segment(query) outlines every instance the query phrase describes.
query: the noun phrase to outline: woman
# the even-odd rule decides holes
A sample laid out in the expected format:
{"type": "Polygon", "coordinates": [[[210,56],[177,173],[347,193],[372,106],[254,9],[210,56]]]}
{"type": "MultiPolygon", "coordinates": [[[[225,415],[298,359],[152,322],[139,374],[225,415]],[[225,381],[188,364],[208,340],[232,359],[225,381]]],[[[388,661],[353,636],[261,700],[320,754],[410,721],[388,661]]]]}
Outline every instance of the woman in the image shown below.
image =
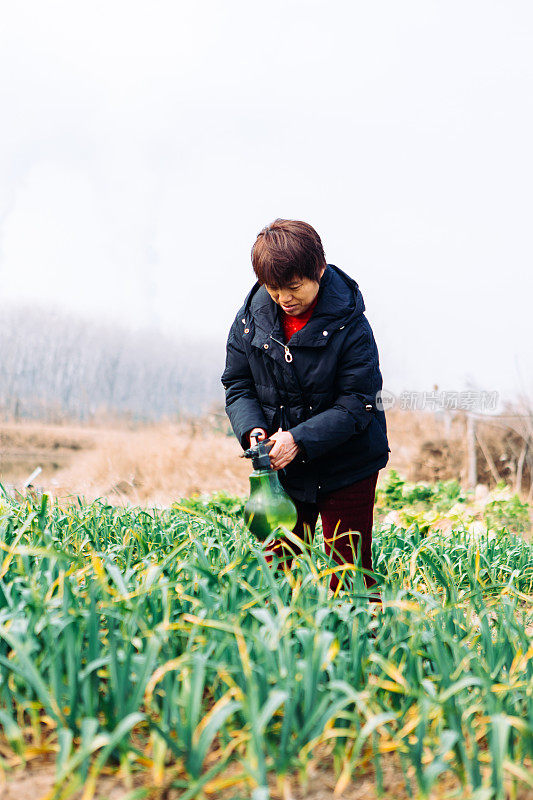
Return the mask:
{"type": "MultiPolygon", "coordinates": [[[[353,551],[347,531],[360,531],[361,561],[363,568],[372,570],[371,542],[375,488],[379,470],[388,463],[389,451],[384,410],[376,407],[376,394],[382,387],[378,351],[369,322],[364,315],[365,305],[357,283],[339,268],[326,262],[320,237],[310,225],[302,221],[278,219],[259,233],[252,249],[252,264],[257,280],[235,318],[228,335],[226,365],[221,379],[225,389],[227,415],[243,449],[268,436],[275,442],[270,452],[271,466],[279,472],[280,481],[296,505],[298,516],[294,532],[301,538],[313,535],[319,512],[322,520],[326,552],[341,564],[353,564],[353,551]]],[[[331,577],[331,588],[338,587],[340,569],[331,577]]],[[[373,577],[364,575],[368,587],[375,584],[373,577]]],[[[283,543],[277,542],[273,551],[279,552],[283,543]]]]}

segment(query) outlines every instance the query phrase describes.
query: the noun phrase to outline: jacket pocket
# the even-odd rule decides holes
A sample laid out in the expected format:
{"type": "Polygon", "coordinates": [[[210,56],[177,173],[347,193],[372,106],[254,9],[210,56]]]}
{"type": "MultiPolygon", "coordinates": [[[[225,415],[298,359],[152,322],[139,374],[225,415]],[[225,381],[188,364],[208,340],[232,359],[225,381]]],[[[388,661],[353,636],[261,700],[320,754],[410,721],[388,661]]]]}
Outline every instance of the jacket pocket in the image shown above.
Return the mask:
{"type": "Polygon", "coordinates": [[[390,452],[390,449],[388,445],[388,440],[386,435],[378,419],[375,416],[371,423],[371,430],[373,438],[376,448],[376,450],[384,452],[390,452]]]}

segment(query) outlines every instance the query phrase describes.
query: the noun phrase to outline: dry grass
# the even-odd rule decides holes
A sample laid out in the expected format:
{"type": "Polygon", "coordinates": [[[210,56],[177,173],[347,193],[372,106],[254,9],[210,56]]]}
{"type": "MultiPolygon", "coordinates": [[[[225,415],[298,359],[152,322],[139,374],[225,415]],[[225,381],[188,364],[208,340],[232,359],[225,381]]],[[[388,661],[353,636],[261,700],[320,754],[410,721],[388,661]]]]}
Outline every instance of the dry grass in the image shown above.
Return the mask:
{"type": "Polygon", "coordinates": [[[243,452],[235,439],[207,432],[191,432],[169,425],[128,432],[118,430],[108,431],[95,448],[82,454],[69,468],[57,473],[58,493],[76,490],[88,496],[113,493],[126,496],[136,503],[146,502],[165,503],[177,497],[220,491],[242,495],[247,490],[249,463],[238,456],[243,452]]]}
{"type": "Polygon", "coordinates": [[[0,481],[17,484],[39,464],[44,470],[35,482],[58,496],[80,494],[90,499],[102,495],[138,503],[166,503],[176,498],[197,493],[221,491],[243,495],[248,487],[249,462],[239,457],[242,451],[235,438],[203,430],[200,426],[163,424],[132,429],[127,427],[95,428],[20,423],[3,425],[0,429],[2,452],[0,463],[0,481]]]}
{"type": "MultiPolygon", "coordinates": [[[[212,419],[188,424],[163,423],[143,426],[116,423],[102,426],[58,425],[28,422],[0,424],[0,482],[18,485],[39,465],[44,469],[34,483],[58,496],[81,495],[89,499],[108,497],[116,502],[166,504],[179,497],[219,491],[240,495],[247,494],[250,463],[240,457],[241,449],[224,420],[217,431],[212,419]]],[[[409,481],[457,478],[464,484],[466,476],[465,420],[461,413],[450,419],[429,413],[393,409],[386,413],[391,451],[388,469],[394,467],[409,481]]],[[[513,481],[508,458],[513,446],[512,433],[495,425],[483,434],[503,478],[513,481]]],[[[483,453],[478,451],[478,480],[490,486],[494,484],[483,453]]]]}

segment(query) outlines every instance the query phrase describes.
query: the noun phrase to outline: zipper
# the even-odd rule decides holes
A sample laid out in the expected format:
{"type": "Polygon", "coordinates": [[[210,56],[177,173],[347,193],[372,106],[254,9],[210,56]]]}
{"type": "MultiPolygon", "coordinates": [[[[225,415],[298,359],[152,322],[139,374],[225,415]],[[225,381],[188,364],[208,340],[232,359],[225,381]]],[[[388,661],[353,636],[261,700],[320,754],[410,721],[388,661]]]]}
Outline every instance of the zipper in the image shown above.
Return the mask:
{"type": "Polygon", "coordinates": [[[281,342],[271,335],[270,334],[270,338],[274,341],[281,345],[284,349],[285,353],[285,359],[287,363],[291,363],[293,361],[293,357],[288,346],[285,343],[281,342]]]}
{"type": "MultiPolygon", "coordinates": [[[[292,370],[298,389],[303,409],[308,409],[312,412],[313,408],[309,403],[307,396],[302,387],[296,368],[294,366],[292,370]]],[[[284,348],[285,354],[285,359],[287,363],[291,363],[293,360],[293,356],[287,344],[278,340],[270,334],[270,338],[284,348]]]]}
{"type": "MultiPolygon", "coordinates": [[[[309,409],[312,413],[313,409],[313,406],[309,404],[309,401],[305,392],[304,392],[296,370],[293,366],[293,372],[298,388],[300,394],[300,398],[302,402],[302,408],[309,409]]],[[[287,363],[293,363],[293,356],[287,344],[280,341],[270,334],[269,338],[283,347],[285,359],[287,363]]],[[[284,405],[279,405],[280,413],[280,422],[284,408],[284,405]]],[[[345,327],[345,323],[337,329],[342,331],[345,327]]],[[[265,344],[264,347],[266,348],[269,346],[265,344]]]]}

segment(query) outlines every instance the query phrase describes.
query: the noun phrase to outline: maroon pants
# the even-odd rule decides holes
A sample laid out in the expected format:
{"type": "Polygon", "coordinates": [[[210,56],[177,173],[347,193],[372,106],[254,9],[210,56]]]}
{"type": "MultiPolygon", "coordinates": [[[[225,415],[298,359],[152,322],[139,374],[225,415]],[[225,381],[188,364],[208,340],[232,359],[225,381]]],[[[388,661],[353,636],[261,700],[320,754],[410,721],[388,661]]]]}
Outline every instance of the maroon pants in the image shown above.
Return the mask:
{"type": "MultiPolygon", "coordinates": [[[[308,503],[292,499],[297,509],[298,516],[293,532],[304,541],[312,541],[319,513],[322,521],[325,549],[328,556],[333,552],[333,558],[337,564],[353,564],[360,546],[361,550],[361,566],[365,569],[372,570],[372,556],[371,552],[372,540],[373,510],[378,472],[370,476],[347,486],[324,495],[315,503],[308,503]],[[361,536],[347,534],[348,531],[358,531],[361,536]]],[[[284,540],[276,540],[270,547],[271,552],[281,556],[284,552],[284,540]]],[[[343,570],[331,574],[330,587],[336,589],[343,570]]],[[[364,575],[365,583],[368,589],[377,582],[370,576],[364,575]]],[[[292,542],[288,544],[294,552],[295,548],[292,542]]]]}

